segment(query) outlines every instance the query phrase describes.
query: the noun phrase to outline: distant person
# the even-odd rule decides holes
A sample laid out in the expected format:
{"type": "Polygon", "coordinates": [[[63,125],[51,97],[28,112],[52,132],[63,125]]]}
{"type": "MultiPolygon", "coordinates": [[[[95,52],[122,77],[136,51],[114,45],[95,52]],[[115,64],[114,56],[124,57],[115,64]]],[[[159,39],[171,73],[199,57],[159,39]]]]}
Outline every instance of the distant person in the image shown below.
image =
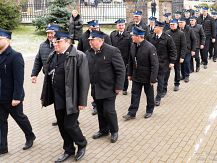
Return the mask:
{"type": "MultiPolygon", "coordinates": [[[[111,40],[113,46],[117,47],[121,52],[122,57],[125,64],[126,70],[127,70],[128,65],[128,61],[130,53],[131,39],[131,37],[130,32],[126,31],[125,28],[125,20],[123,19],[119,19],[114,23],[116,23],[116,27],[117,29],[112,32],[111,32],[110,36],[111,40]]],[[[129,83],[127,74],[126,73],[125,79],[124,86],[122,94],[125,95],[126,95],[129,93],[127,92],[129,83]]]]}
{"type": "MultiPolygon", "coordinates": [[[[10,115],[16,122],[25,134],[26,142],[22,150],[26,150],[32,147],[33,143],[36,138],[35,134],[32,131],[32,127],[28,118],[23,112],[24,88],[23,89],[24,77],[24,61],[21,53],[14,51],[10,45],[11,35],[13,33],[0,28],[0,84],[0,140],[0,155],[8,153],[8,142],[7,138],[8,134],[8,116],[10,115]]],[[[19,135],[17,135],[18,140],[19,135]]]]}
{"type": "Polygon", "coordinates": [[[155,0],[152,0],[151,5],[151,12],[153,17],[155,17],[156,13],[156,7],[157,5],[155,0]]]}
{"type": "Polygon", "coordinates": [[[72,10],[72,14],[69,20],[69,33],[71,36],[71,38],[74,44],[75,39],[77,42],[81,36],[83,32],[83,22],[81,17],[77,10],[72,10]]]}
{"type": "Polygon", "coordinates": [[[134,12],[133,13],[133,21],[130,22],[127,26],[126,30],[130,32],[132,32],[133,27],[136,27],[134,26],[144,29],[146,32],[146,37],[149,33],[149,31],[148,27],[145,22],[142,18],[142,11],[138,11],[138,10],[134,12]]]}

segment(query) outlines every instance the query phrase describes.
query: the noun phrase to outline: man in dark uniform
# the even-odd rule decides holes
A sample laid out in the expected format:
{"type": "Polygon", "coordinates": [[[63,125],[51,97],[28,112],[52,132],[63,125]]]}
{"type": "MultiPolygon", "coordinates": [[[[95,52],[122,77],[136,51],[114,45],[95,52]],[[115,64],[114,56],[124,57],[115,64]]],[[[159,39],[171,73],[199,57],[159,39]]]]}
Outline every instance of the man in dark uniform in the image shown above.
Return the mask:
{"type": "Polygon", "coordinates": [[[42,93],[41,99],[42,103],[45,107],[54,103],[55,113],[60,133],[63,139],[63,145],[64,153],[55,161],[56,163],[63,162],[71,156],[75,155],[75,159],[77,161],[83,157],[85,153],[87,142],[83,135],[78,123],[79,110],[84,109],[87,104],[87,100],[89,85],[89,75],[88,62],[85,54],[81,51],[77,51],[75,47],[71,45],[71,41],[69,33],[57,32],[56,31],[55,38],[53,41],[55,51],[49,56],[46,67],[45,71],[45,75],[42,93]],[[75,154],[74,142],[78,147],[76,155],[75,154]]]}
{"type": "Polygon", "coordinates": [[[133,27],[139,27],[145,30],[146,32],[147,30],[146,35],[147,36],[149,32],[147,31],[149,31],[148,27],[145,22],[142,18],[142,11],[138,11],[138,10],[134,12],[133,13],[133,21],[131,21],[128,25],[126,30],[130,32],[132,32],[133,27]]]}
{"type": "Polygon", "coordinates": [[[157,18],[153,17],[149,17],[149,26],[148,24],[149,31],[149,35],[152,35],[154,33],[155,23],[155,22],[157,18]]]}
{"type": "Polygon", "coordinates": [[[202,60],[204,67],[204,69],[207,69],[208,59],[208,54],[209,48],[211,44],[211,43],[215,43],[216,39],[215,41],[215,23],[214,18],[211,17],[208,13],[208,8],[204,7],[203,10],[203,14],[197,18],[197,23],[202,25],[206,36],[205,47],[201,50],[202,56],[202,60]]]}
{"type": "MultiPolygon", "coordinates": [[[[190,28],[194,31],[196,38],[196,50],[194,58],[195,58],[196,64],[196,72],[199,72],[200,68],[200,49],[203,49],[204,47],[206,38],[205,35],[202,25],[198,24],[197,23],[196,19],[198,18],[194,16],[193,15],[190,19],[190,28]]],[[[193,61],[192,63],[193,65],[191,66],[194,66],[193,61]]]]}
{"type": "Polygon", "coordinates": [[[23,150],[31,148],[36,137],[32,131],[32,127],[27,116],[23,112],[24,88],[23,90],[24,76],[24,61],[21,53],[17,52],[10,47],[11,32],[5,30],[0,28],[0,155],[8,153],[8,142],[7,138],[8,132],[8,119],[9,113],[16,122],[25,134],[26,140],[25,147],[24,145],[23,150]]]}
{"type": "Polygon", "coordinates": [[[146,95],[147,101],[146,112],[144,116],[144,118],[149,118],[152,116],[154,109],[154,93],[153,84],[156,83],[157,79],[159,64],[156,49],[153,45],[144,38],[145,32],[144,30],[138,27],[134,27],[132,31],[132,41],[135,43],[131,46],[129,62],[128,76],[131,81],[132,79],[132,87],[131,104],[126,115],[122,116],[126,120],[134,119],[138,110],[140,101],[141,93],[143,86],[146,95]]]}
{"type": "Polygon", "coordinates": [[[160,105],[161,99],[161,98],[165,96],[164,91],[163,93],[164,79],[169,70],[174,67],[175,61],[176,63],[177,54],[175,44],[171,36],[163,32],[164,26],[165,24],[161,22],[157,21],[156,21],[155,25],[154,34],[150,37],[149,41],[156,47],[157,51],[158,58],[159,62],[159,68],[157,80],[158,80],[157,90],[157,94],[155,100],[155,105],[158,106],[160,105]]]}
{"type": "MultiPolygon", "coordinates": [[[[57,31],[61,28],[57,25],[48,25],[46,29],[47,38],[45,42],[41,43],[37,54],[35,58],[35,59],[32,71],[31,77],[32,83],[36,83],[37,81],[37,77],[39,73],[41,70],[41,68],[44,74],[44,66],[46,65],[47,59],[49,55],[54,49],[52,41],[54,37],[56,31],[57,31]]],[[[55,126],[57,125],[57,122],[53,122],[52,125],[55,126]]]]}
{"type": "Polygon", "coordinates": [[[163,15],[165,19],[164,23],[165,23],[164,31],[166,31],[170,29],[170,23],[171,17],[171,13],[166,13],[163,15]]]}
{"type": "MultiPolygon", "coordinates": [[[[119,19],[115,22],[116,24],[116,26],[117,30],[113,31],[110,35],[111,41],[113,46],[117,47],[121,52],[122,57],[125,64],[126,70],[127,70],[129,56],[131,43],[131,37],[129,32],[125,30],[125,20],[123,19],[119,19]]],[[[126,73],[125,79],[123,91],[123,95],[127,95],[128,83],[128,77],[126,73]]]]}
{"type": "Polygon", "coordinates": [[[177,10],[174,15],[174,19],[178,21],[181,17],[182,12],[177,10]]]}
{"type": "Polygon", "coordinates": [[[190,10],[185,10],[184,12],[184,16],[186,24],[186,25],[190,25],[190,20],[191,14],[190,10]]]}
{"type": "MultiPolygon", "coordinates": [[[[186,40],[184,32],[180,31],[178,28],[178,24],[177,20],[173,19],[170,22],[170,28],[172,28],[165,33],[169,34],[172,37],[176,46],[177,54],[177,59],[174,66],[175,73],[174,86],[174,91],[178,91],[179,90],[180,80],[180,64],[184,62],[184,60],[186,52],[187,47],[186,42],[186,40]]],[[[170,75],[170,71],[169,70],[165,78],[164,87],[164,94],[166,94],[167,90],[168,80],[170,75]]]]}
{"type": "Polygon", "coordinates": [[[93,139],[98,139],[104,136],[109,135],[109,131],[111,134],[111,143],[115,143],[118,139],[118,123],[117,116],[115,108],[115,103],[116,97],[123,89],[124,82],[125,78],[125,67],[124,62],[121,56],[121,53],[119,49],[113,46],[104,43],[104,34],[100,31],[92,31],[89,38],[91,47],[91,49],[86,52],[89,64],[90,76],[91,85],[92,89],[91,93],[95,100],[97,107],[99,127],[99,131],[93,135],[93,139]]]}
{"type": "Polygon", "coordinates": [[[179,29],[185,33],[186,42],[187,44],[187,48],[185,56],[184,61],[181,65],[181,70],[182,78],[186,83],[189,82],[190,72],[190,64],[192,56],[195,56],[196,48],[196,37],[194,31],[187,25],[186,24],[186,18],[180,18],[178,22],[179,26],[179,29]]]}
{"type": "MultiPolygon", "coordinates": [[[[215,12],[214,14],[213,12],[213,17],[215,20],[215,37],[216,35],[215,40],[217,40],[217,12],[215,12]]],[[[214,48],[214,52],[213,61],[216,62],[217,58],[217,41],[215,41],[214,48]]]]}
{"type": "MultiPolygon", "coordinates": [[[[215,54],[215,46],[216,42],[212,43],[211,42],[209,49],[209,59],[213,59],[214,62],[216,62],[216,58],[217,56],[213,55],[215,54]]],[[[216,28],[217,30],[216,23],[216,12],[212,11],[214,12],[211,13],[213,18],[214,18],[215,22],[215,30],[216,28]]],[[[216,30],[215,31],[217,32],[216,30]]]]}
{"type": "MultiPolygon", "coordinates": [[[[93,20],[88,22],[87,23],[89,28],[88,29],[85,33],[83,33],[79,40],[78,44],[77,49],[85,53],[85,52],[91,48],[90,43],[89,45],[89,41],[88,39],[90,35],[90,31],[91,32],[95,30],[100,31],[99,24],[98,20],[93,20]]],[[[111,41],[109,36],[108,35],[104,33],[104,42],[110,45],[111,45],[111,41]]],[[[97,114],[97,110],[95,102],[93,101],[95,101],[93,98],[92,107],[93,105],[93,110],[92,115],[96,115],[97,114]]]]}

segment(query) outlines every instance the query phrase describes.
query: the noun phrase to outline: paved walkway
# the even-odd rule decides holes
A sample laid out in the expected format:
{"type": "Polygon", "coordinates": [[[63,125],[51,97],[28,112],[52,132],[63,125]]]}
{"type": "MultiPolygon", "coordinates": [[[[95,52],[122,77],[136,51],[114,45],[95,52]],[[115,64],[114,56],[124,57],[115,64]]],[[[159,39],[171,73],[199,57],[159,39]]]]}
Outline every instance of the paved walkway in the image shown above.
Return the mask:
{"type": "MultiPolygon", "coordinates": [[[[149,119],[143,119],[146,102],[144,94],[142,96],[140,108],[136,118],[137,119],[126,122],[121,117],[126,113],[130,102],[130,92],[127,96],[119,95],[117,98],[117,103],[116,107],[118,116],[120,131],[120,137],[117,143],[113,144],[110,143],[110,137],[106,137],[99,140],[92,140],[91,135],[98,130],[97,116],[91,116],[91,97],[89,97],[88,105],[88,109],[81,111],[79,120],[81,128],[88,141],[87,151],[85,156],[81,163],[91,163],[95,162],[99,163],[110,162],[115,163],[119,162],[123,163],[172,162],[170,163],[191,162],[217,162],[217,94],[217,63],[210,62],[209,66],[207,70],[201,69],[200,73],[193,73],[190,78],[190,82],[186,84],[182,81],[180,87],[180,91],[176,92],[172,91],[173,86],[172,84],[173,72],[171,77],[168,94],[162,101],[161,106],[156,108],[153,117],[149,119]]],[[[42,108],[39,101],[42,84],[42,74],[40,77],[37,84],[33,85],[30,80],[30,75],[33,62],[29,60],[26,64],[26,77],[25,83],[26,97],[24,103],[25,112],[28,116],[31,122],[37,138],[32,149],[25,151],[21,150],[25,141],[24,135],[11,117],[9,119],[9,153],[0,157],[0,163],[51,163],[63,152],[62,147],[62,141],[57,127],[52,127],[51,124],[55,120],[53,107],[42,108]]],[[[66,162],[74,162],[73,157],[66,162]]]]}

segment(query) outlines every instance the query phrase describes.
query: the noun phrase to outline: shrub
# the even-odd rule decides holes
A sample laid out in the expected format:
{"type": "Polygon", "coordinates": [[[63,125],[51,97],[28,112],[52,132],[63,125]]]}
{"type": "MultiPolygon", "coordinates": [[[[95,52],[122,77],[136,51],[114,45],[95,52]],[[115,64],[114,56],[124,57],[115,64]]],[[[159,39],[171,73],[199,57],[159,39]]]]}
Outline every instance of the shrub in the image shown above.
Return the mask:
{"type": "Polygon", "coordinates": [[[18,26],[21,20],[20,17],[20,7],[17,5],[18,4],[13,1],[15,0],[8,0],[11,2],[9,2],[5,0],[0,0],[0,27],[8,30],[11,30],[18,26]]]}

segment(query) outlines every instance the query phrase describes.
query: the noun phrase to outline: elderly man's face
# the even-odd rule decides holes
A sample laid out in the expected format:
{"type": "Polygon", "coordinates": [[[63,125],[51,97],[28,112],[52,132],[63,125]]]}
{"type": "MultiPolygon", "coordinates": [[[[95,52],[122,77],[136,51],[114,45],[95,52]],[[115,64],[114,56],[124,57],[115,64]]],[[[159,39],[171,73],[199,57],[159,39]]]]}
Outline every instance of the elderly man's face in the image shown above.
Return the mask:
{"type": "Polygon", "coordinates": [[[116,25],[118,31],[119,31],[123,32],[125,29],[125,23],[120,23],[116,25]]]}
{"type": "Polygon", "coordinates": [[[178,22],[178,24],[180,28],[184,28],[186,24],[186,22],[182,21],[180,22],[178,22]]]}
{"type": "Polygon", "coordinates": [[[195,26],[196,22],[196,19],[191,19],[190,22],[191,25],[194,26],[195,26]]]}
{"type": "Polygon", "coordinates": [[[53,42],[54,48],[57,53],[63,53],[69,46],[70,45],[68,41],[66,40],[68,39],[61,39],[57,40],[55,37],[52,42],[53,42]]]}
{"type": "Polygon", "coordinates": [[[173,30],[177,29],[178,26],[177,23],[170,23],[170,28],[173,30]]]}
{"type": "Polygon", "coordinates": [[[55,32],[54,31],[51,31],[47,32],[47,38],[50,42],[51,41],[54,39],[55,32]]]}
{"type": "Polygon", "coordinates": [[[131,37],[133,42],[135,43],[139,43],[140,41],[140,36],[136,35],[132,35],[131,37]]]}
{"type": "Polygon", "coordinates": [[[207,16],[208,12],[207,10],[203,10],[203,15],[206,16],[207,16]]]}
{"type": "Polygon", "coordinates": [[[133,17],[133,21],[136,22],[140,22],[141,20],[141,16],[139,15],[134,15],[133,17]]]}
{"type": "Polygon", "coordinates": [[[0,35],[0,50],[1,52],[4,48],[5,50],[5,47],[9,45],[9,39],[8,39],[4,37],[1,37],[0,35]]]}
{"type": "Polygon", "coordinates": [[[101,46],[103,42],[103,40],[99,38],[93,38],[95,39],[91,39],[90,38],[89,43],[92,49],[100,49],[101,46]]]}

